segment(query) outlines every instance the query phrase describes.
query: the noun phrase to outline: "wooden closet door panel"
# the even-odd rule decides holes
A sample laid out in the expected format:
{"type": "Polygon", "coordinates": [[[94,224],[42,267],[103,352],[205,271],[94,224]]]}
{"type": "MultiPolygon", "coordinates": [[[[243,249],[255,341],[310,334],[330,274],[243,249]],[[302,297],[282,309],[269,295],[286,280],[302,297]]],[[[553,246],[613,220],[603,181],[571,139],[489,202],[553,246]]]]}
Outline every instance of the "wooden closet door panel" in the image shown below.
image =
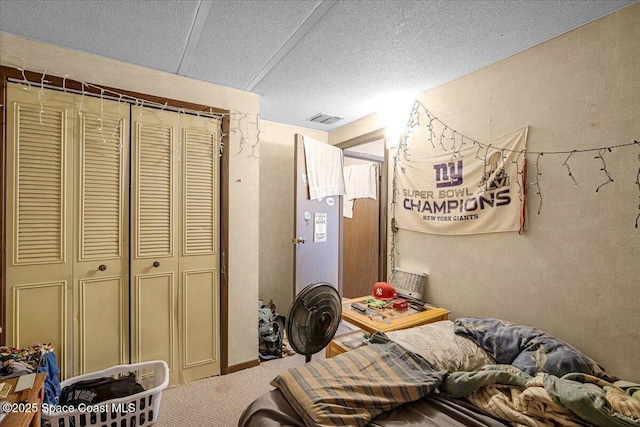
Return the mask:
{"type": "Polygon", "coordinates": [[[127,307],[126,303],[128,287],[124,275],[114,276],[95,279],[84,279],[78,280],[79,320],[77,348],[79,349],[79,367],[77,373],[82,374],[101,370],[111,366],[127,363],[128,359],[127,346],[128,342],[127,307]]]}
{"type": "Polygon", "coordinates": [[[129,253],[128,244],[128,192],[129,104],[103,99],[76,95],[74,103],[78,120],[75,138],[75,198],[76,228],[74,274],[74,295],[77,309],[75,319],[75,338],[77,353],[75,360],[75,373],[83,374],[128,362],[128,257],[129,253]]]}
{"type": "Polygon", "coordinates": [[[133,359],[137,361],[162,360],[166,361],[172,371],[172,376],[177,376],[175,357],[175,298],[176,292],[174,271],[152,274],[140,274],[136,276],[133,291],[135,305],[132,314],[132,321],[135,325],[133,345],[134,350],[133,359]]]}
{"type": "Polygon", "coordinates": [[[132,206],[131,215],[131,269],[132,285],[131,318],[132,358],[134,362],[146,361],[160,358],[168,363],[170,371],[170,381],[174,384],[178,382],[179,368],[176,362],[177,290],[178,255],[177,246],[177,178],[179,157],[176,157],[179,119],[178,114],[135,106],[132,110],[132,154],[131,195],[132,206]]]}
{"type": "Polygon", "coordinates": [[[67,314],[71,307],[72,261],[71,247],[72,243],[72,153],[70,142],[73,132],[72,99],[67,94],[14,84],[9,84],[7,94],[8,105],[7,126],[7,216],[6,220],[7,238],[6,242],[7,326],[7,345],[15,347],[29,346],[37,342],[50,342],[54,345],[63,377],[69,374],[71,354],[68,350],[70,330],[67,314]]]}
{"type": "Polygon", "coordinates": [[[219,179],[220,125],[219,121],[200,117],[186,116],[181,119],[181,223],[179,268],[180,272],[180,315],[179,330],[180,339],[181,381],[185,382],[208,376],[220,374],[219,319],[219,179]]]}

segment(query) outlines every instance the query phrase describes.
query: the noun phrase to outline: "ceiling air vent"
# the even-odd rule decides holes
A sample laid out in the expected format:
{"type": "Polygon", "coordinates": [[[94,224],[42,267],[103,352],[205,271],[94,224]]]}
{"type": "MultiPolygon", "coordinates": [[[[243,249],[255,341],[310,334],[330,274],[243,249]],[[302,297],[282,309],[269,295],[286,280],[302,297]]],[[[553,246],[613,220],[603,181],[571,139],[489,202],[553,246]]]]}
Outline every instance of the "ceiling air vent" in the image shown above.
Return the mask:
{"type": "Polygon", "coordinates": [[[341,117],[333,116],[326,114],[323,113],[319,113],[306,120],[310,121],[327,125],[329,125],[343,119],[341,117]]]}

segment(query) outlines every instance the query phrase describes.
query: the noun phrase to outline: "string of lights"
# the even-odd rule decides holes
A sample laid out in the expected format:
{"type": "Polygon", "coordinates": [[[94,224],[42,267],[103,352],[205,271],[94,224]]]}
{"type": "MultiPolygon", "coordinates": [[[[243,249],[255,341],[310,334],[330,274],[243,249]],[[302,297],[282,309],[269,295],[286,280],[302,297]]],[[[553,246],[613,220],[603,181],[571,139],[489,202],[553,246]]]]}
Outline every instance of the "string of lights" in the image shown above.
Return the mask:
{"type": "Polygon", "coordinates": [[[251,145],[251,151],[249,156],[258,158],[259,154],[258,150],[261,133],[260,124],[260,117],[258,113],[254,122],[250,121],[250,114],[245,113],[241,113],[229,118],[230,122],[236,125],[231,127],[231,131],[238,137],[239,141],[238,145],[239,147],[238,154],[242,153],[249,142],[250,136],[250,132],[249,125],[255,125],[257,134],[256,138],[256,142],[251,145]]]}
{"type": "Polygon", "coordinates": [[[535,181],[531,184],[536,187],[536,194],[538,195],[539,199],[539,206],[537,212],[539,216],[540,213],[542,208],[543,202],[543,197],[539,181],[539,177],[542,176],[542,172],[541,174],[540,169],[539,163],[540,159],[544,154],[545,153],[537,153],[536,161],[535,164],[536,174],[535,181]]]}
{"type": "Polygon", "coordinates": [[[574,177],[569,164],[568,163],[569,159],[576,153],[576,150],[575,150],[571,152],[565,160],[562,166],[565,166],[567,169],[569,177],[571,178],[574,183],[574,186],[578,186],[577,182],[574,177]]]}
{"type": "Polygon", "coordinates": [[[605,173],[607,177],[607,181],[599,185],[597,189],[596,188],[596,193],[604,186],[614,181],[611,177],[611,176],[607,168],[606,162],[604,158],[604,154],[605,154],[607,150],[611,153],[611,148],[604,149],[606,148],[601,148],[599,151],[599,155],[594,158],[596,159],[600,159],[602,163],[603,167],[599,169],[605,173]]]}
{"type": "Polygon", "coordinates": [[[106,145],[106,141],[104,135],[104,89],[101,89],[100,106],[100,125],[99,129],[103,143],[104,144],[106,145]]]}
{"type": "MultiPolygon", "coordinates": [[[[636,181],[635,183],[638,187],[639,194],[640,192],[640,168],[639,166],[638,171],[636,177],[636,181]]],[[[636,230],[639,226],[640,218],[640,213],[638,213],[638,214],[635,221],[635,226],[636,230]]],[[[639,148],[640,146],[640,141],[634,141],[638,146],[639,148]]],[[[640,152],[637,157],[639,162],[640,162],[640,152]]],[[[640,199],[639,201],[638,208],[640,212],[640,199]]],[[[639,195],[639,200],[640,198],[640,194],[639,195]]]]}
{"type": "Polygon", "coordinates": [[[397,202],[397,197],[399,194],[399,189],[397,184],[398,176],[399,160],[401,149],[406,150],[406,146],[401,145],[394,159],[392,183],[392,193],[391,198],[392,200],[390,209],[391,213],[391,228],[390,257],[390,261],[391,271],[395,271],[396,261],[396,257],[400,255],[398,248],[398,239],[399,229],[396,222],[395,213],[397,202]]]}
{"type": "Polygon", "coordinates": [[[46,69],[43,73],[41,80],[41,84],[40,89],[38,92],[38,98],[40,107],[39,112],[39,122],[41,126],[42,124],[42,115],[44,112],[44,108],[42,98],[43,93],[44,95],[44,88],[45,76],[47,71],[46,69]]]}
{"type": "MultiPolygon", "coordinates": [[[[424,143],[428,143],[432,149],[451,154],[451,161],[457,157],[463,157],[462,150],[463,146],[470,144],[475,147],[475,158],[484,162],[485,170],[488,164],[487,157],[492,147],[490,143],[483,143],[461,133],[442,121],[424,106],[420,101],[415,100],[405,128],[401,136],[394,162],[392,185],[391,220],[391,228],[392,232],[390,254],[392,271],[395,266],[395,257],[399,254],[398,247],[398,229],[395,218],[396,197],[399,193],[397,178],[400,166],[399,162],[401,158],[405,161],[419,162],[429,156],[419,157],[413,154],[409,144],[412,135],[416,127],[425,129],[424,143]]],[[[579,186],[569,163],[576,154],[597,152],[595,159],[601,160],[601,170],[607,179],[595,189],[596,194],[605,186],[614,181],[605,159],[606,155],[614,150],[634,146],[640,147],[640,141],[632,142],[600,147],[553,151],[530,151],[526,148],[521,150],[502,149],[502,160],[506,158],[505,153],[517,153],[517,159],[512,162],[517,164],[523,159],[522,168],[518,169],[515,181],[518,187],[519,198],[522,202],[527,192],[527,186],[525,181],[527,156],[535,156],[535,179],[529,184],[535,188],[538,199],[537,215],[541,214],[543,203],[542,189],[540,184],[541,170],[541,159],[546,156],[562,155],[566,157],[562,165],[566,170],[575,187],[579,186]]],[[[640,194],[640,166],[635,181],[640,194]]],[[[635,219],[635,228],[640,227],[640,212],[635,219]]],[[[640,201],[637,209],[640,211],[640,201]]],[[[637,158],[640,162],[640,153],[637,158]]]]}
{"type": "MultiPolygon", "coordinates": [[[[408,140],[411,135],[413,127],[423,125],[420,121],[420,107],[430,122],[423,124],[430,132],[428,139],[432,143],[432,138],[436,135],[433,132],[433,122],[438,123],[444,130],[467,140],[478,147],[478,153],[483,149],[485,149],[492,144],[483,143],[459,132],[443,122],[430,112],[420,101],[416,100],[412,109],[407,125],[403,134],[400,139],[400,143],[399,147],[401,153],[409,153],[407,146],[408,140]]],[[[569,150],[561,151],[532,151],[526,150],[526,154],[535,155],[540,154],[549,155],[579,153],[598,152],[603,149],[610,152],[614,149],[636,145],[635,141],[633,142],[601,147],[569,150]]],[[[459,147],[456,151],[455,144],[450,148],[445,147],[443,143],[439,146],[446,152],[453,151],[460,152],[459,147]]],[[[506,149],[504,151],[518,153],[520,150],[512,150],[506,149]]],[[[419,160],[419,158],[415,157],[411,160],[419,160]]],[[[433,142],[431,147],[436,148],[433,142]]],[[[443,134],[442,138],[446,137],[443,134]]],[[[453,135],[451,140],[454,140],[453,135]]],[[[480,160],[481,158],[476,156],[480,160]]]]}
{"type": "Polygon", "coordinates": [[[511,162],[516,165],[517,173],[515,179],[516,183],[518,187],[518,191],[519,201],[522,202],[524,198],[525,189],[524,184],[524,176],[526,168],[526,157],[524,160],[522,168],[518,171],[517,166],[519,164],[521,156],[525,155],[525,150],[519,152],[515,160],[511,162]]]}
{"type": "Polygon", "coordinates": [[[31,88],[31,84],[29,80],[27,79],[25,74],[26,62],[23,57],[23,64],[22,68],[16,68],[21,72],[23,79],[23,84],[27,85],[29,91],[31,88]]]}
{"type": "MultiPolygon", "coordinates": [[[[61,89],[66,93],[79,93],[80,97],[78,113],[82,114],[85,94],[88,97],[90,89],[99,92],[101,107],[100,122],[104,120],[103,104],[106,99],[118,101],[119,116],[122,118],[121,104],[129,104],[141,107],[138,120],[142,121],[142,107],[146,106],[161,110],[159,114],[166,110],[177,111],[179,123],[181,114],[195,115],[199,117],[205,117],[215,121],[218,129],[220,156],[224,150],[224,138],[228,133],[223,132],[223,117],[229,117],[229,132],[236,136],[239,148],[237,154],[255,158],[259,158],[259,148],[261,140],[260,117],[259,113],[250,113],[233,110],[227,113],[215,112],[211,106],[203,110],[173,107],[169,106],[167,102],[163,104],[156,102],[121,93],[111,89],[83,81],[77,81],[80,85],[80,90],[74,90],[66,86],[70,74],[65,74],[62,78],[62,87],[52,86],[52,82],[46,79],[48,70],[45,69],[42,74],[38,96],[40,103],[40,120],[42,124],[42,114],[44,110],[44,102],[42,98],[45,88],[51,88],[57,90],[61,89]],[[245,147],[249,146],[250,150],[245,147]]],[[[22,66],[13,66],[22,74],[22,80],[16,79],[18,83],[22,84],[24,89],[28,91],[32,91],[32,82],[26,77],[27,67],[25,58],[21,58],[22,66]]],[[[99,129],[104,140],[104,129],[101,125],[99,129]]],[[[116,122],[114,132],[118,131],[119,126],[116,122]]],[[[179,151],[176,151],[178,160],[180,157],[179,151]]],[[[38,71],[30,70],[30,72],[39,73],[38,71]]],[[[177,150],[182,149],[178,145],[177,150]]]]}

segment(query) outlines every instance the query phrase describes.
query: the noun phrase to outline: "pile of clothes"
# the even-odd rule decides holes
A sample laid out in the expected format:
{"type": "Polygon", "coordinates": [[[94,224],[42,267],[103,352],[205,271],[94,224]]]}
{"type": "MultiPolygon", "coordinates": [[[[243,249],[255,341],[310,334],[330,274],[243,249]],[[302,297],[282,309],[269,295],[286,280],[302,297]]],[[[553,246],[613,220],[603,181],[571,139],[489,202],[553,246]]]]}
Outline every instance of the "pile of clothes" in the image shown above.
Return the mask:
{"type": "Polygon", "coordinates": [[[56,404],[60,393],[59,370],[55,355],[54,348],[50,343],[45,344],[37,343],[30,347],[16,348],[4,346],[0,346],[0,380],[7,379],[36,372],[37,373],[44,372],[48,373],[45,382],[45,403],[56,404]]]}
{"type": "Polygon", "coordinates": [[[289,346],[285,331],[285,326],[286,322],[284,316],[277,314],[275,305],[271,299],[266,305],[259,299],[258,323],[259,331],[259,360],[264,361],[291,355],[296,353],[289,346]]]}
{"type": "Polygon", "coordinates": [[[276,307],[272,300],[265,306],[260,300],[258,313],[259,343],[259,359],[263,361],[282,357],[282,352],[284,332],[284,317],[276,315],[276,307]]]}

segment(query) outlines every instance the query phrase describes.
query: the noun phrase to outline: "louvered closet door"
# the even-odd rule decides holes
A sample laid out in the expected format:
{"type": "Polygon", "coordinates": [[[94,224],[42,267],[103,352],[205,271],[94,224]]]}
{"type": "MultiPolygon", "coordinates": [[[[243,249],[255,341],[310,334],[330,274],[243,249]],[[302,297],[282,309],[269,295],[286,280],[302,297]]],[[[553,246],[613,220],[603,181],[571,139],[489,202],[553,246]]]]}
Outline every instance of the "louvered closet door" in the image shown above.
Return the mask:
{"type": "Polygon", "coordinates": [[[72,98],[66,94],[32,87],[28,90],[20,85],[8,86],[7,145],[7,211],[6,225],[7,345],[15,347],[29,346],[37,342],[51,342],[54,346],[63,377],[68,374],[71,367],[69,345],[71,339],[69,313],[72,306],[70,299],[72,284],[72,223],[73,195],[71,138],[73,134],[72,98]]]}
{"type": "Polygon", "coordinates": [[[179,367],[177,359],[178,269],[178,234],[177,211],[178,196],[177,176],[179,169],[179,159],[176,155],[178,132],[178,114],[134,106],[132,110],[131,215],[132,226],[131,231],[131,320],[132,360],[136,362],[160,359],[168,362],[171,383],[177,384],[179,375],[179,367]]]}
{"type": "Polygon", "coordinates": [[[220,373],[219,358],[219,228],[218,224],[219,196],[219,122],[208,119],[135,106],[132,110],[133,127],[131,188],[132,212],[131,287],[132,357],[133,361],[164,360],[169,364],[172,383],[184,382],[220,373]]]}
{"type": "Polygon", "coordinates": [[[181,185],[180,239],[179,278],[179,325],[181,382],[220,374],[219,353],[219,285],[218,281],[219,209],[219,122],[201,117],[181,115],[180,143],[181,185]]]}
{"type": "Polygon", "coordinates": [[[128,205],[128,186],[129,104],[87,97],[75,96],[78,123],[75,135],[75,204],[74,287],[75,314],[74,325],[75,372],[81,374],[128,362],[128,256],[129,252],[128,205]]]}

